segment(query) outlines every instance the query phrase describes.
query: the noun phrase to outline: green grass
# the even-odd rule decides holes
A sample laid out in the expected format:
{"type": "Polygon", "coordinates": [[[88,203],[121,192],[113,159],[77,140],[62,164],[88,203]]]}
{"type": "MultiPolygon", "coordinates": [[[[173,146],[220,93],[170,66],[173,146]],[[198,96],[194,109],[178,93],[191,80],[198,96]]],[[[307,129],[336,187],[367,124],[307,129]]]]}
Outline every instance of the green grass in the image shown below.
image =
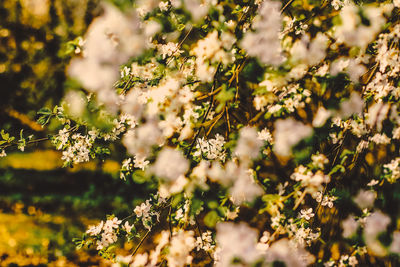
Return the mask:
{"type": "Polygon", "coordinates": [[[79,236],[85,228],[85,225],[92,222],[84,218],[72,219],[61,216],[46,214],[31,207],[30,209],[31,215],[25,214],[18,211],[11,214],[0,213],[0,266],[55,266],[59,265],[64,266],[83,266],[107,264],[95,255],[93,251],[76,251],[74,244],[70,241],[76,236],[79,236]]]}
{"type": "Polygon", "coordinates": [[[72,238],[80,237],[89,225],[104,219],[106,214],[115,214],[119,217],[124,217],[131,213],[134,207],[146,198],[151,188],[147,188],[143,185],[135,184],[132,180],[124,181],[120,179],[118,173],[119,165],[109,160],[102,164],[94,162],[78,165],[73,168],[61,168],[60,153],[52,151],[39,151],[30,153],[13,153],[0,160],[0,266],[109,266],[109,263],[100,260],[95,251],[91,250],[76,251],[72,238]]]}
{"type": "MultiPolygon", "coordinates": [[[[57,151],[51,150],[38,150],[31,152],[15,152],[10,154],[3,158],[0,158],[0,169],[4,168],[25,169],[40,171],[46,171],[58,169],[62,168],[63,163],[61,159],[61,153],[57,151]]],[[[86,163],[77,165],[73,168],[69,168],[63,169],[69,172],[76,172],[86,170],[94,171],[99,170],[105,173],[116,176],[119,172],[120,166],[116,161],[107,160],[103,163],[98,165],[98,162],[93,161],[86,163]]]]}

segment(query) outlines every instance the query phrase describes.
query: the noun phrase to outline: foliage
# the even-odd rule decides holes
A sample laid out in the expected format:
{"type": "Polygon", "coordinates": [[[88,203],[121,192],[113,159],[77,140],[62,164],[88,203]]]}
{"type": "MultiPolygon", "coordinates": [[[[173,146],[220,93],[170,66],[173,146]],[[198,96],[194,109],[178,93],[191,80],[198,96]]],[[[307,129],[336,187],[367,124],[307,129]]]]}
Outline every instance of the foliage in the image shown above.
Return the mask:
{"type": "MultiPolygon", "coordinates": [[[[350,266],[398,262],[400,242],[397,181],[400,177],[399,139],[400,135],[399,97],[400,49],[399,1],[296,1],[251,0],[247,1],[209,0],[115,2],[118,8],[108,3],[103,5],[104,13],[93,22],[84,37],[67,42],[67,53],[74,54],[67,72],[74,81],[59,107],[40,109],[38,122],[44,126],[55,122],[59,129],[47,138],[62,154],[63,165],[71,167],[96,159],[103,161],[122,153],[120,179],[143,184],[154,190],[144,202],[131,209],[131,214],[123,218],[117,211],[89,229],[75,241],[78,248],[95,247],[100,255],[122,266],[175,266],[215,264],[219,266],[270,266],[282,264],[289,266],[350,266]],[[121,255],[116,251],[122,240],[132,241],[136,245],[129,255],[121,255]],[[148,237],[159,233],[153,248],[140,249],[148,237]],[[85,90],[76,89],[79,82],[85,90]]],[[[15,144],[22,150],[29,143],[38,142],[33,137],[25,138],[22,130],[19,139],[2,130],[2,156],[15,144]]]]}
{"type": "Polygon", "coordinates": [[[64,83],[66,79],[65,70],[71,58],[65,52],[68,41],[77,36],[83,34],[91,20],[97,15],[99,10],[94,7],[99,4],[97,0],[87,0],[79,1],[79,8],[76,7],[76,0],[56,0],[52,1],[40,0],[35,1],[23,0],[19,1],[9,0],[3,0],[0,4],[0,72],[1,95],[0,104],[0,127],[17,134],[21,125],[37,132],[43,131],[34,121],[36,111],[43,106],[57,104],[61,99],[64,93],[64,83]]]}

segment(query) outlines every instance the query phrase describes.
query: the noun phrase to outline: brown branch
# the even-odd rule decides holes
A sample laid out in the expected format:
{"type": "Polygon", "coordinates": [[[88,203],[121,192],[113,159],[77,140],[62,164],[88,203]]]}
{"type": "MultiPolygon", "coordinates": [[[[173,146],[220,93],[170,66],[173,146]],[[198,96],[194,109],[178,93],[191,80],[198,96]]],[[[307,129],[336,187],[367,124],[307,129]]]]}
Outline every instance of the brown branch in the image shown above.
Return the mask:
{"type": "Polygon", "coordinates": [[[280,13],[283,13],[287,7],[288,7],[295,1],[293,0],[289,0],[285,5],[280,11],[280,13]]]}
{"type": "Polygon", "coordinates": [[[296,210],[299,206],[305,197],[307,192],[305,188],[302,194],[298,200],[297,201],[294,207],[293,206],[293,210],[296,210]]]}
{"type": "Polygon", "coordinates": [[[229,114],[229,110],[227,106],[225,106],[226,121],[227,123],[227,139],[230,133],[230,127],[231,129],[229,114]]]}
{"type": "Polygon", "coordinates": [[[215,117],[215,120],[208,130],[206,134],[207,138],[208,136],[214,127],[223,115],[224,113],[225,112],[221,112],[220,114],[215,117]]]}
{"type": "MultiPolygon", "coordinates": [[[[197,229],[199,233],[200,238],[203,246],[204,246],[204,240],[203,242],[202,232],[200,226],[198,222],[197,217],[198,216],[194,215],[195,221],[197,228],[197,229]]],[[[214,261],[213,257],[211,255],[207,250],[206,252],[208,256],[209,256],[212,261],[214,261]]]]}
{"type": "MultiPolygon", "coordinates": [[[[181,41],[177,46],[175,50],[172,55],[172,56],[176,55],[174,54],[179,50],[183,43],[187,38],[191,32],[193,28],[193,26],[191,26],[191,27],[184,37],[181,41]]],[[[173,58],[171,57],[169,61],[167,62],[167,66],[168,65],[172,62],[173,58]]]]}
{"type": "Polygon", "coordinates": [[[170,206],[168,215],[169,219],[169,226],[170,236],[169,240],[171,240],[173,234],[172,227],[172,215],[171,217],[172,206],[170,206]]]}
{"type": "MultiPolygon", "coordinates": [[[[185,155],[189,156],[190,155],[195,143],[200,134],[202,128],[204,128],[202,125],[198,130],[191,144],[187,154],[185,155]]],[[[211,95],[210,104],[203,118],[201,123],[204,123],[210,111],[213,106],[214,102],[214,97],[215,96],[211,95]]],[[[215,90],[216,82],[215,78],[212,86],[211,93],[215,90]]],[[[217,73],[221,64],[222,63],[219,63],[215,72],[214,76],[214,78],[217,73]]]]}
{"type": "Polygon", "coordinates": [[[140,247],[143,243],[144,241],[147,237],[151,231],[152,230],[148,230],[141,240],[140,241],[138,245],[137,245],[135,249],[131,255],[132,256],[134,256],[140,247]]]}
{"type": "Polygon", "coordinates": [[[216,94],[222,90],[222,86],[220,87],[215,90],[214,90],[211,92],[210,93],[199,96],[196,100],[202,100],[206,98],[210,97],[216,94]]]}
{"type": "MultiPolygon", "coordinates": [[[[44,141],[47,141],[51,138],[47,137],[43,137],[45,138],[34,139],[36,140],[31,140],[26,142],[26,145],[40,142],[44,141]]],[[[15,145],[18,145],[18,140],[11,143],[3,144],[5,145],[0,145],[0,149],[4,149],[15,145]]],[[[67,132],[72,132],[76,130],[79,127],[75,126],[74,126],[67,132]]],[[[54,136],[59,136],[58,134],[54,136]]]]}

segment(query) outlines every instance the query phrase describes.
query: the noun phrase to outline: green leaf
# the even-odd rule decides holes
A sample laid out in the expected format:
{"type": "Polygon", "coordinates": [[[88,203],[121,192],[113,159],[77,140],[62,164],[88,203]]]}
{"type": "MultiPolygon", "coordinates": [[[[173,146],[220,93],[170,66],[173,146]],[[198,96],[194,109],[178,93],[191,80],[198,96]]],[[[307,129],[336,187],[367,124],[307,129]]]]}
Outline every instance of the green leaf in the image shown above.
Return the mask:
{"type": "Polygon", "coordinates": [[[180,31],[184,30],[186,26],[184,25],[186,24],[178,24],[177,26],[177,30],[180,31]]]}
{"type": "Polygon", "coordinates": [[[203,206],[204,202],[202,200],[195,198],[193,198],[192,201],[192,203],[190,211],[192,215],[196,214],[200,211],[203,206]]]}
{"type": "Polygon", "coordinates": [[[3,130],[1,130],[1,135],[4,140],[7,141],[9,140],[9,134],[7,133],[3,130]]]}
{"type": "Polygon", "coordinates": [[[36,113],[39,115],[43,115],[39,117],[37,121],[39,124],[43,126],[47,124],[50,120],[53,113],[49,108],[42,108],[36,113]]]}
{"type": "Polygon", "coordinates": [[[345,164],[344,163],[348,158],[348,156],[351,156],[355,154],[355,152],[353,151],[347,150],[349,149],[344,149],[340,156],[341,160],[341,164],[345,164]]]}
{"type": "Polygon", "coordinates": [[[132,175],[132,178],[134,182],[138,184],[142,184],[146,182],[147,180],[148,182],[148,179],[145,174],[145,172],[141,170],[139,170],[135,171],[132,175]]]}
{"type": "Polygon", "coordinates": [[[264,69],[256,59],[250,59],[246,65],[243,69],[240,75],[246,80],[247,80],[254,83],[258,83],[262,81],[264,76],[264,69]]]}
{"type": "Polygon", "coordinates": [[[48,108],[41,108],[37,113],[37,114],[42,115],[51,115],[52,113],[52,111],[48,108]]]}
{"type": "Polygon", "coordinates": [[[217,201],[211,201],[207,203],[207,206],[211,209],[215,209],[219,206],[217,201]]]}
{"type": "Polygon", "coordinates": [[[221,112],[226,103],[234,99],[235,95],[234,91],[236,90],[233,88],[227,89],[226,86],[223,86],[222,89],[215,97],[219,104],[216,109],[217,114],[218,113],[221,112]]]}
{"type": "Polygon", "coordinates": [[[206,226],[210,228],[214,228],[216,224],[220,219],[220,217],[217,212],[218,211],[213,210],[209,212],[208,212],[204,218],[204,222],[206,226]]]}
{"type": "Polygon", "coordinates": [[[330,171],[328,175],[331,175],[338,172],[339,171],[342,173],[346,172],[345,171],[345,167],[339,164],[337,165],[330,171]]]}
{"type": "Polygon", "coordinates": [[[172,200],[171,205],[173,208],[177,207],[184,199],[182,194],[177,194],[179,195],[174,196],[172,200]]]}

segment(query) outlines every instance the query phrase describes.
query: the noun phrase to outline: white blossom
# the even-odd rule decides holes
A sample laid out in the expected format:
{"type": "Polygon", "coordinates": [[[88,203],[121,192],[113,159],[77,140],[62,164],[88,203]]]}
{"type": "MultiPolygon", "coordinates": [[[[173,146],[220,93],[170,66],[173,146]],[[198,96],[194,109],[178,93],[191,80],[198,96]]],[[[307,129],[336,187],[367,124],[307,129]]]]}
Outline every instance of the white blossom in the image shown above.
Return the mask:
{"type": "Polygon", "coordinates": [[[398,254],[400,254],[400,233],[399,231],[395,231],[394,233],[393,231],[393,239],[391,244],[389,248],[390,252],[398,254]]]}
{"type": "Polygon", "coordinates": [[[315,261],[315,258],[301,247],[297,248],[290,243],[288,239],[280,239],[272,244],[267,251],[267,255],[266,260],[268,263],[272,263],[275,261],[283,262],[287,266],[299,266],[297,267],[307,266],[315,261]]]}
{"type": "Polygon", "coordinates": [[[172,236],[168,253],[166,257],[169,266],[176,267],[182,267],[188,265],[186,264],[191,264],[192,260],[192,255],[191,257],[190,252],[194,249],[196,245],[196,241],[194,237],[194,231],[186,231],[180,230],[172,236]]]}
{"type": "Polygon", "coordinates": [[[258,138],[258,134],[255,128],[253,128],[248,126],[243,128],[239,131],[239,137],[236,148],[234,153],[240,158],[245,160],[250,159],[256,158],[259,154],[260,151],[259,151],[262,145],[262,141],[258,138]]]}
{"type": "Polygon", "coordinates": [[[97,235],[102,231],[104,223],[102,220],[98,225],[94,225],[89,227],[89,229],[85,232],[93,236],[96,236],[97,235]]]}
{"type": "Polygon", "coordinates": [[[348,238],[352,237],[356,232],[357,228],[359,227],[359,223],[355,220],[353,216],[349,215],[345,220],[343,220],[341,224],[343,229],[343,237],[348,238]]]}
{"type": "Polygon", "coordinates": [[[300,218],[304,218],[305,220],[309,220],[313,217],[314,217],[315,214],[312,211],[314,210],[311,208],[307,209],[306,211],[306,209],[302,209],[300,212],[300,218]]]}
{"type": "Polygon", "coordinates": [[[371,208],[377,196],[375,191],[367,190],[360,190],[358,194],[354,199],[354,202],[361,208],[359,209],[371,208]]]}
{"type": "Polygon", "coordinates": [[[322,127],[325,123],[326,121],[331,115],[332,114],[331,111],[327,110],[323,107],[319,107],[312,123],[313,127],[322,127]]]}
{"type": "Polygon", "coordinates": [[[273,140],[272,135],[268,129],[266,128],[263,129],[257,133],[258,135],[258,139],[263,140],[261,141],[268,142],[269,144],[273,144],[273,140]]]}
{"type": "Polygon", "coordinates": [[[179,176],[183,175],[188,171],[189,167],[189,163],[179,151],[171,148],[166,147],[160,152],[154,165],[154,173],[159,177],[168,181],[172,181],[176,180],[179,176]]]}
{"type": "Polygon", "coordinates": [[[364,50],[368,44],[373,41],[376,35],[381,29],[381,28],[385,22],[385,20],[382,14],[383,10],[379,7],[365,6],[361,8],[363,13],[369,21],[369,26],[362,23],[359,13],[360,7],[353,4],[351,4],[343,7],[340,13],[341,25],[337,26],[334,33],[339,43],[345,43],[350,46],[358,46],[364,50]]]}
{"type": "Polygon", "coordinates": [[[274,138],[275,142],[274,150],[279,154],[283,156],[287,156],[290,155],[291,147],[298,143],[302,139],[311,135],[312,133],[312,128],[306,125],[291,118],[289,118],[284,120],[280,119],[276,121],[275,126],[274,138]]]}
{"type": "Polygon", "coordinates": [[[225,161],[226,156],[225,147],[224,149],[225,140],[223,136],[219,134],[215,134],[215,138],[211,138],[207,140],[206,141],[203,137],[197,139],[197,143],[195,148],[196,150],[193,156],[199,157],[203,155],[209,160],[214,160],[216,159],[221,161],[225,161]]]}
{"type": "Polygon", "coordinates": [[[311,156],[312,161],[314,166],[318,167],[320,169],[324,169],[324,165],[328,163],[329,161],[325,155],[323,154],[319,154],[319,153],[311,156]]]}
{"type": "Polygon", "coordinates": [[[93,21],[89,28],[85,37],[84,54],[84,58],[76,58],[71,61],[68,71],[70,76],[79,80],[85,88],[93,92],[97,92],[99,100],[107,106],[112,111],[116,111],[117,97],[115,91],[112,90],[112,85],[118,78],[118,66],[132,56],[138,55],[141,52],[145,45],[140,35],[137,21],[135,17],[128,17],[123,14],[116,8],[109,5],[104,5],[104,14],[93,21]]]}
{"type": "Polygon", "coordinates": [[[216,266],[227,267],[231,266],[232,261],[234,258],[238,258],[246,264],[250,264],[254,262],[260,258],[260,253],[257,249],[256,246],[258,238],[257,237],[258,235],[256,230],[251,228],[244,223],[236,224],[228,222],[217,224],[217,232],[216,237],[217,245],[220,250],[218,253],[218,257],[219,259],[216,266]]]}
{"type": "Polygon", "coordinates": [[[203,232],[201,236],[197,237],[196,242],[196,250],[198,251],[202,249],[208,252],[210,252],[214,250],[215,249],[215,245],[213,244],[212,233],[211,231],[205,231],[207,232],[203,232]]]}
{"type": "Polygon", "coordinates": [[[247,32],[241,42],[241,46],[245,49],[250,56],[254,56],[259,58],[261,62],[265,64],[278,65],[283,62],[283,58],[281,50],[279,35],[282,25],[282,20],[280,14],[280,8],[281,4],[276,1],[266,0],[259,6],[258,17],[253,24],[254,32],[247,32]]]}
{"type": "Polygon", "coordinates": [[[368,247],[375,255],[382,256],[386,255],[386,250],[383,246],[378,239],[378,234],[386,230],[387,226],[389,225],[391,220],[390,217],[386,215],[379,211],[376,211],[367,217],[365,221],[364,234],[365,241],[368,247]]]}

